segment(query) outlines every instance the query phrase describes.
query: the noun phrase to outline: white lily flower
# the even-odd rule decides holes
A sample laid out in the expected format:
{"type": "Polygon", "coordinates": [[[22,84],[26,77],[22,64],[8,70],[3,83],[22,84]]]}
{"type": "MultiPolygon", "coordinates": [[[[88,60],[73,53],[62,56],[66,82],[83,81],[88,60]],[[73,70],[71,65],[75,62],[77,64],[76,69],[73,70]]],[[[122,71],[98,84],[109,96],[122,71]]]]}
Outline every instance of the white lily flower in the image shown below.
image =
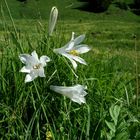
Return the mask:
{"type": "Polygon", "coordinates": [[[30,82],[32,81],[39,76],[41,77],[45,77],[44,70],[45,65],[46,67],[46,62],[49,62],[50,60],[50,58],[49,57],[44,55],[39,58],[41,59],[39,59],[37,54],[36,51],[34,51],[30,54],[32,55],[26,54],[20,54],[19,57],[22,63],[26,64],[25,65],[20,71],[20,72],[27,73],[28,73],[25,78],[25,84],[26,82],[30,82]]]}
{"type": "Polygon", "coordinates": [[[58,15],[58,10],[55,6],[53,7],[52,8],[50,14],[49,25],[49,29],[48,30],[49,36],[51,36],[53,32],[57,19],[58,15]]]}
{"type": "Polygon", "coordinates": [[[62,55],[70,60],[75,70],[77,68],[77,64],[76,61],[82,64],[87,65],[87,63],[85,62],[86,61],[77,55],[82,54],[87,52],[91,49],[87,46],[89,45],[83,44],[79,44],[84,40],[85,36],[86,35],[81,35],[74,39],[74,32],[72,32],[72,36],[70,41],[64,46],[62,48],[54,49],[54,52],[62,55]]]}
{"type": "Polygon", "coordinates": [[[87,88],[82,85],[76,84],[78,85],[70,86],[72,87],[59,86],[55,86],[51,85],[50,88],[52,90],[65,96],[69,98],[74,102],[77,102],[79,104],[86,103],[86,101],[84,97],[85,95],[86,97],[87,93],[86,91],[83,91],[87,88]]]}

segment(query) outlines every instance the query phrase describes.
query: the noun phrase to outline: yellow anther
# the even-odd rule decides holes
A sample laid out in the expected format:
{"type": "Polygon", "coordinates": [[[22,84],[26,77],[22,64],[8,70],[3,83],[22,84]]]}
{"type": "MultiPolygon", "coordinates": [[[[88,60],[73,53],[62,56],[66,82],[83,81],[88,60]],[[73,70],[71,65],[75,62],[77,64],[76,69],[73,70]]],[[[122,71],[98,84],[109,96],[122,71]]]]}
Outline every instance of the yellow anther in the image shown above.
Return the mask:
{"type": "Polygon", "coordinates": [[[77,56],[79,54],[77,50],[72,50],[68,53],[71,54],[75,56],[77,56]]]}
{"type": "Polygon", "coordinates": [[[34,69],[39,69],[41,66],[40,62],[39,64],[34,65],[33,68],[34,69]]]}

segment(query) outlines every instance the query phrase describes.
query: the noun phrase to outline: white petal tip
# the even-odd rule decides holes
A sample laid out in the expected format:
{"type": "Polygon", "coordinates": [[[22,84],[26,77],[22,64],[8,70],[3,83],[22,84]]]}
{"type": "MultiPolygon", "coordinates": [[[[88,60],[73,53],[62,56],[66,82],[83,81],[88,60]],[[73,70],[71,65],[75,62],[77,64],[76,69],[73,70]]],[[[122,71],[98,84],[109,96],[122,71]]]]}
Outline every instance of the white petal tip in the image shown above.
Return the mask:
{"type": "Polygon", "coordinates": [[[34,77],[30,76],[32,75],[27,74],[25,78],[25,83],[30,82],[34,80],[34,77]]]}

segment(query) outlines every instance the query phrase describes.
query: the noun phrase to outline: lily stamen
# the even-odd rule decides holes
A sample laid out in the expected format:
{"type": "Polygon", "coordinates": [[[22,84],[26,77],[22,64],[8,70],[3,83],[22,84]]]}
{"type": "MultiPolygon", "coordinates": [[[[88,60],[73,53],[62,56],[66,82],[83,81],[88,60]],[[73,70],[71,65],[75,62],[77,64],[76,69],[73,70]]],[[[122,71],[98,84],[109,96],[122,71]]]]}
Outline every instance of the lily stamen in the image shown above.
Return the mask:
{"type": "Polygon", "coordinates": [[[41,63],[35,65],[34,64],[33,69],[40,69],[41,65],[41,63]]]}
{"type": "Polygon", "coordinates": [[[72,50],[68,52],[70,53],[69,54],[76,56],[80,55],[79,54],[77,50],[72,50]]]}

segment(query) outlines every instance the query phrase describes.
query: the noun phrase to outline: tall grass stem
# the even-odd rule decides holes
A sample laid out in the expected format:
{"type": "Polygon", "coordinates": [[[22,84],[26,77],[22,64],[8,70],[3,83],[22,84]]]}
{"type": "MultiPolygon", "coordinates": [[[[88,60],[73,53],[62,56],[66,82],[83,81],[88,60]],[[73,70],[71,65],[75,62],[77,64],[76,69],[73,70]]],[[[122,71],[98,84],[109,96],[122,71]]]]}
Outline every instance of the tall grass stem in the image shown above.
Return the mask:
{"type": "Polygon", "coordinates": [[[136,36],[134,37],[135,43],[135,66],[136,80],[136,105],[138,109],[139,104],[138,101],[139,101],[138,97],[139,99],[139,85],[138,72],[138,62],[137,49],[137,40],[136,36]]]}

